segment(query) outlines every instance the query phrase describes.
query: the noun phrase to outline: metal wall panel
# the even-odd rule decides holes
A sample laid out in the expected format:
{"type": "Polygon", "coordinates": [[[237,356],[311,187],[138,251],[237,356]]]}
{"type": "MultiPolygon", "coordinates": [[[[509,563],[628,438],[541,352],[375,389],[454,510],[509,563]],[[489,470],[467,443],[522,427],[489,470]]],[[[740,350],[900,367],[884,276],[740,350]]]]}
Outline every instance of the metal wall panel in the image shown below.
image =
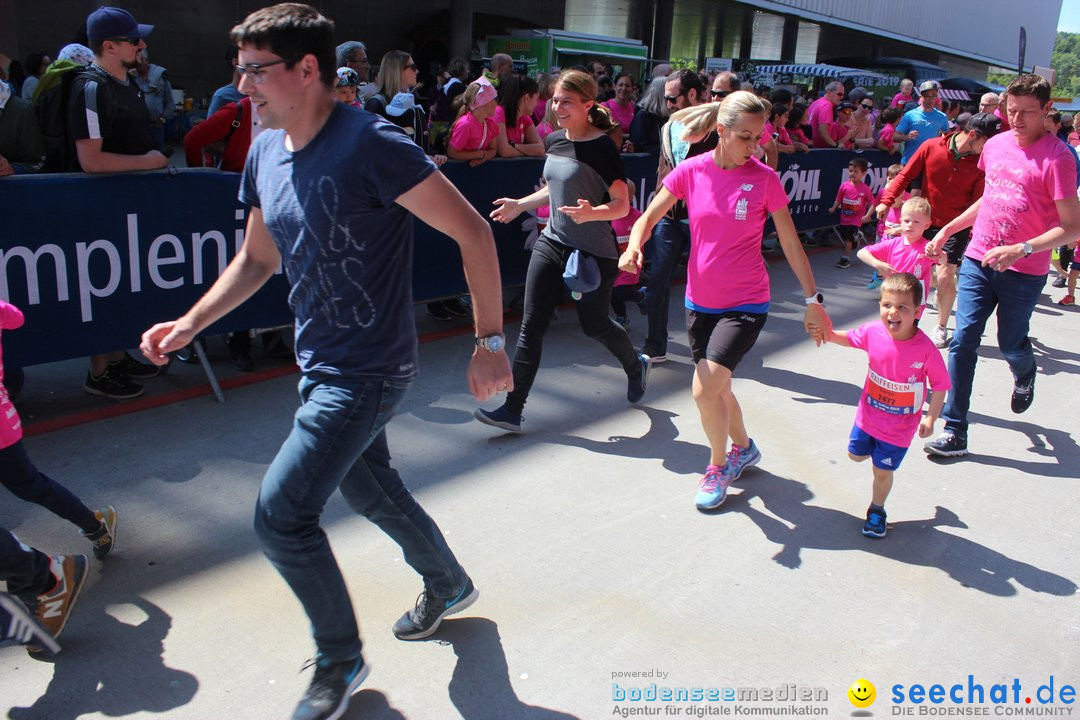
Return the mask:
{"type": "Polygon", "coordinates": [[[1018,3],[1013,0],[839,0],[740,0],[747,4],[774,12],[793,14],[813,21],[840,25],[875,34],[894,37],[942,51],[974,58],[1006,67],[1017,67],[1019,28],[1025,26],[1027,34],[1026,66],[1037,65],[1049,66],[1062,0],[1038,0],[1018,3]]]}

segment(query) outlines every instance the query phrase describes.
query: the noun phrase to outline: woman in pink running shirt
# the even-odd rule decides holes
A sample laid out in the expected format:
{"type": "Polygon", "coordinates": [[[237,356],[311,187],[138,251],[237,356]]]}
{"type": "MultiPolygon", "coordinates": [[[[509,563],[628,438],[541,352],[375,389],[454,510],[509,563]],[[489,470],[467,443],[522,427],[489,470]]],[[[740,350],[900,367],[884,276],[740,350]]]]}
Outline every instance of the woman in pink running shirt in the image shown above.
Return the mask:
{"type": "Polygon", "coordinates": [[[788,210],[788,200],[776,173],[753,157],[762,140],[767,114],[764,103],[750,92],[740,91],[728,95],[722,102],[690,107],[671,116],[686,128],[683,140],[695,143],[715,128],[719,138],[715,151],[684,160],[665,179],[645,213],[633,226],[627,250],[620,259],[620,268],[629,272],[642,268],[642,248],[656,223],[682,198],[688,207],[691,237],[685,304],[690,345],[694,366],[693,393],[712,452],[694,504],[702,511],[716,509],[724,500],[729,486],[746,468],[760,461],[760,452],[747,433],[740,405],[732,392],[732,374],[742,357],[752,348],[766,320],[770,301],[769,279],[760,247],[766,220],[771,215],[784,253],[801,285],[808,306],[804,321],[809,332],[829,325],[814,278],[788,210]],[[725,449],[730,436],[732,443],[730,453],[725,449]]]}

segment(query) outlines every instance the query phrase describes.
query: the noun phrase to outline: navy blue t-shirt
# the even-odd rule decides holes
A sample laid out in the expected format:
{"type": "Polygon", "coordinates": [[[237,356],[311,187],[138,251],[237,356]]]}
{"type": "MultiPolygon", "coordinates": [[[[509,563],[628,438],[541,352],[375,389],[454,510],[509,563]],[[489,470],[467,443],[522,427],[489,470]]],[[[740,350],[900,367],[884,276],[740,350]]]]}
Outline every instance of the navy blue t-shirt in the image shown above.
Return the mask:
{"type": "Polygon", "coordinates": [[[336,102],[325,124],[313,140],[296,153],[286,149],[284,130],[263,131],[252,145],[241,181],[240,202],[261,208],[265,222],[280,253],[291,289],[288,302],[296,318],[296,353],[302,373],[364,379],[412,379],[417,373],[417,348],[412,295],[412,215],[394,201],[437,169],[420,148],[399,128],[374,115],[336,102]]]}

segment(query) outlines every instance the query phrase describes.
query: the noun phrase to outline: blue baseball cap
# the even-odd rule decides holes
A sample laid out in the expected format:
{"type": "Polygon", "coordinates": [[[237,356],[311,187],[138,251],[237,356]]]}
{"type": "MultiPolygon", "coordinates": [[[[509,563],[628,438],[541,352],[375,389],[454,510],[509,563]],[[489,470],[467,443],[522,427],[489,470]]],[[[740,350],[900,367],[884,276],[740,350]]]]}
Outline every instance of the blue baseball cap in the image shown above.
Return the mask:
{"type": "Polygon", "coordinates": [[[139,24],[131,13],[123,9],[107,6],[99,8],[89,15],[87,19],[87,30],[89,42],[101,42],[119,37],[143,39],[153,30],[154,25],[139,24]]]}

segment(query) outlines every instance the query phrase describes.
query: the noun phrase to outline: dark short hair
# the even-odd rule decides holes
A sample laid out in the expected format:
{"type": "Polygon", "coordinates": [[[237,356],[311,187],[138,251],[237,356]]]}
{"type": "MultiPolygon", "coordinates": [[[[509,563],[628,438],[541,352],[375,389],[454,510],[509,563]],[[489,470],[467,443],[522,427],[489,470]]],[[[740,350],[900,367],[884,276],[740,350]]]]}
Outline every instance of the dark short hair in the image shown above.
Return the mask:
{"type": "Polygon", "coordinates": [[[1010,83],[1006,90],[1006,94],[1013,96],[1034,96],[1042,107],[1050,102],[1051,88],[1047,80],[1038,75],[1028,73],[1019,75],[1010,83]]]}
{"type": "Polygon", "coordinates": [[[692,89],[696,90],[700,98],[706,88],[698,73],[692,70],[687,69],[682,69],[672,74],[667,80],[678,79],[680,83],[680,93],[685,94],[692,89]]]}
{"type": "Polygon", "coordinates": [[[855,157],[849,160],[849,166],[853,166],[865,172],[868,168],[868,164],[866,159],[859,157],[855,157]]]}
{"type": "Polygon", "coordinates": [[[895,273],[885,278],[880,287],[880,291],[882,294],[887,291],[902,294],[911,294],[913,304],[917,310],[922,305],[923,299],[923,286],[922,281],[910,273],[895,273]]]}
{"type": "Polygon", "coordinates": [[[320,80],[327,88],[332,88],[336,74],[336,57],[333,39],[334,23],[312,6],[298,3],[282,3],[254,11],[230,31],[230,40],[237,46],[247,44],[262,50],[271,51],[287,60],[286,67],[291,69],[299,60],[309,54],[313,55],[318,63],[320,80]]]}

